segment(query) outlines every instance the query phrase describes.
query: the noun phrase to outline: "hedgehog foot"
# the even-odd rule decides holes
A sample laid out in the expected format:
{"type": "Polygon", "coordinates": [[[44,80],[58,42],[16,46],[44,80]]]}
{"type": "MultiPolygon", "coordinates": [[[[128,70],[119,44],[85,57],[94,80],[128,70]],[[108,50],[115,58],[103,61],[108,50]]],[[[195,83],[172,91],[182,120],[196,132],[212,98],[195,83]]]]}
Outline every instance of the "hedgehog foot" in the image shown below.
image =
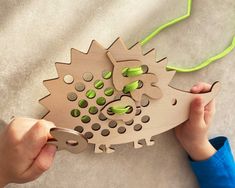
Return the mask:
{"type": "Polygon", "coordinates": [[[106,150],[105,148],[106,153],[113,153],[115,151],[112,147],[111,149],[111,145],[107,145],[105,146],[106,150]]]}
{"type": "Polygon", "coordinates": [[[148,146],[152,146],[156,143],[152,140],[151,141],[151,137],[149,138],[145,138],[146,145],[148,146]]]}
{"type": "Polygon", "coordinates": [[[102,145],[97,145],[96,143],[95,148],[95,153],[103,153],[103,150],[99,147],[102,145]]]}
{"type": "Polygon", "coordinates": [[[137,149],[143,147],[143,145],[142,145],[137,141],[139,140],[135,141],[134,142],[134,148],[137,149]]]}

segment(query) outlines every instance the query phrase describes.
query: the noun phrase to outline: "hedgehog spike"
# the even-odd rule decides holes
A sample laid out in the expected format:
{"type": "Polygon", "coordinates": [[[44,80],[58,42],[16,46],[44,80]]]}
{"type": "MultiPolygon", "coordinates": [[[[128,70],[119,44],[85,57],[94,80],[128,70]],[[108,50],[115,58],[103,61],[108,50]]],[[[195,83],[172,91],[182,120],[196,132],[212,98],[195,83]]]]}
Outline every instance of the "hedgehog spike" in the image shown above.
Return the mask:
{"type": "Polygon", "coordinates": [[[126,46],[121,38],[117,38],[108,49],[109,50],[120,51],[121,50],[125,52],[125,54],[127,50],[128,51],[127,47],[126,46]]]}
{"type": "Polygon", "coordinates": [[[57,85],[55,83],[57,82],[58,78],[53,78],[55,79],[45,80],[44,79],[43,84],[47,89],[51,94],[54,90],[55,91],[57,85]]]}
{"type": "Polygon", "coordinates": [[[155,142],[152,140],[151,141],[151,137],[147,138],[145,138],[145,141],[147,146],[151,146],[154,145],[155,142]]]}
{"type": "Polygon", "coordinates": [[[139,54],[142,54],[142,49],[140,43],[136,43],[136,44],[129,48],[129,51],[132,51],[139,54]]]}
{"type": "Polygon", "coordinates": [[[48,95],[43,98],[39,100],[39,103],[44,106],[48,111],[49,109],[48,108],[48,104],[51,99],[50,100],[51,94],[48,95]]]}
{"type": "Polygon", "coordinates": [[[60,75],[65,72],[69,72],[67,70],[72,67],[69,66],[70,64],[58,62],[55,63],[55,64],[58,75],[60,75]]]}
{"type": "Polygon", "coordinates": [[[92,40],[92,41],[87,53],[102,53],[106,52],[106,49],[99,43],[95,40],[92,40]]]}
{"type": "Polygon", "coordinates": [[[77,66],[75,65],[79,62],[77,61],[83,59],[84,55],[85,57],[86,55],[87,54],[73,48],[71,48],[71,58],[71,62],[70,65],[77,66]],[[75,62],[72,61],[73,60],[75,60],[75,62]]]}
{"type": "Polygon", "coordinates": [[[152,60],[156,58],[156,51],[154,48],[152,49],[151,50],[144,54],[144,56],[148,58],[148,62],[147,60],[146,64],[152,65],[152,60]]]}
{"type": "Polygon", "coordinates": [[[112,145],[106,145],[105,148],[105,152],[108,153],[112,153],[116,151],[110,146],[112,145]]]}

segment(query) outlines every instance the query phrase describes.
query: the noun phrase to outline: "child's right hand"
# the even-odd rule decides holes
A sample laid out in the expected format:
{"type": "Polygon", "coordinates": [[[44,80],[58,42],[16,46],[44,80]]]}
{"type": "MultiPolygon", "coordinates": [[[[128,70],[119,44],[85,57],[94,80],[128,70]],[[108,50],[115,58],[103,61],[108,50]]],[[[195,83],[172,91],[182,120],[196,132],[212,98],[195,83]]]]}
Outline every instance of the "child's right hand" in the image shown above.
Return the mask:
{"type": "MultiPolygon", "coordinates": [[[[182,124],[175,128],[175,132],[176,136],[180,143],[193,160],[199,161],[201,160],[205,160],[211,157],[216,151],[214,147],[212,146],[208,140],[208,130],[212,120],[215,110],[215,101],[213,100],[208,104],[205,106],[203,106],[203,102],[201,96],[200,98],[199,96],[194,99],[192,103],[191,102],[190,111],[189,120],[188,120],[182,124]]],[[[193,93],[209,92],[211,85],[204,83],[200,83],[196,85],[191,89],[192,94],[193,93]]]]}
{"type": "Polygon", "coordinates": [[[50,167],[53,161],[56,150],[56,147],[52,145],[46,145],[48,138],[50,138],[50,133],[49,135],[50,128],[54,127],[53,123],[43,120],[38,120],[26,118],[15,118],[0,134],[0,187],[1,187],[9,183],[23,183],[34,180],[38,177],[50,167]]]}

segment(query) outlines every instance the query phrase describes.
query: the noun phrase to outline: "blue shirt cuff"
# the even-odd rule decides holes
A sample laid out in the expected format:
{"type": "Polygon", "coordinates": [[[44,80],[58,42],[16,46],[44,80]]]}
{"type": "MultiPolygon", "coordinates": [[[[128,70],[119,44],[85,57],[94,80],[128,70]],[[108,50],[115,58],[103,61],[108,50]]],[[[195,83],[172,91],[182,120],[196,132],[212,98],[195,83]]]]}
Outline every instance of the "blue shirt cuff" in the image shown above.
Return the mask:
{"type": "Polygon", "coordinates": [[[233,157],[228,140],[226,137],[216,137],[218,138],[211,139],[210,142],[217,151],[213,156],[206,160],[202,161],[194,161],[190,160],[191,165],[200,185],[200,187],[216,187],[214,188],[221,187],[235,187],[235,165],[233,157]]]}

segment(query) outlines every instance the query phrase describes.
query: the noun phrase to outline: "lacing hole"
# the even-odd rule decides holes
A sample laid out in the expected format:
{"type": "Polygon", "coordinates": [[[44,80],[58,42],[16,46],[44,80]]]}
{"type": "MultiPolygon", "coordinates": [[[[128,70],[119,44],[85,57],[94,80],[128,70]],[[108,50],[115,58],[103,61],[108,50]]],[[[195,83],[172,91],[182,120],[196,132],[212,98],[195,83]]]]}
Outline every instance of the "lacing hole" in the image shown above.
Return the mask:
{"type": "Polygon", "coordinates": [[[82,99],[81,100],[80,99],[78,103],[79,107],[84,108],[86,108],[88,106],[88,102],[86,100],[82,99]]]}
{"type": "Polygon", "coordinates": [[[73,92],[71,92],[67,94],[67,99],[70,101],[75,101],[77,98],[77,94],[73,92]]]}
{"type": "Polygon", "coordinates": [[[110,71],[105,71],[107,70],[103,71],[102,76],[104,79],[110,79],[112,76],[112,72],[110,71]]]}
{"type": "Polygon", "coordinates": [[[93,133],[91,132],[86,132],[84,135],[85,138],[90,139],[93,137],[93,133]]]}
{"type": "Polygon", "coordinates": [[[109,122],[108,126],[111,128],[115,128],[117,126],[117,122],[113,120],[109,122]]]}
{"type": "Polygon", "coordinates": [[[143,71],[144,75],[146,73],[148,73],[149,69],[147,65],[141,65],[141,67],[143,71]]]}
{"type": "Polygon", "coordinates": [[[135,132],[136,131],[140,131],[142,129],[142,125],[140,124],[136,124],[134,127],[135,132]]]}
{"type": "Polygon", "coordinates": [[[78,117],[80,115],[80,111],[78,109],[75,109],[71,110],[71,116],[76,117],[78,117]]]}
{"type": "Polygon", "coordinates": [[[87,72],[83,74],[83,77],[84,81],[90,82],[93,78],[93,77],[92,73],[88,72],[87,72]]]}
{"type": "Polygon", "coordinates": [[[107,120],[107,117],[102,113],[100,113],[99,116],[98,116],[101,121],[103,121],[107,120]]]}
{"type": "Polygon", "coordinates": [[[111,132],[107,129],[103,129],[101,132],[101,135],[104,136],[108,136],[110,133],[111,132]]]}
{"type": "Polygon", "coordinates": [[[136,114],[135,115],[137,116],[141,114],[141,108],[136,108],[136,114]]]}
{"type": "Polygon", "coordinates": [[[149,101],[147,97],[143,96],[141,100],[141,106],[143,107],[147,107],[149,105],[149,101]]]}
{"type": "Polygon", "coordinates": [[[82,126],[76,126],[74,130],[80,133],[84,132],[82,131],[84,130],[82,126]]]}
{"type": "Polygon", "coordinates": [[[89,116],[85,115],[81,117],[81,121],[84,123],[89,123],[91,119],[89,116]]]}
{"type": "Polygon", "coordinates": [[[119,127],[118,130],[119,135],[120,134],[124,134],[126,132],[126,128],[124,127],[119,127]]]}
{"type": "Polygon", "coordinates": [[[98,131],[101,127],[101,125],[97,123],[95,123],[92,125],[92,129],[95,131],[98,131]]]}
{"type": "Polygon", "coordinates": [[[93,115],[97,113],[98,111],[97,107],[93,106],[92,105],[89,109],[89,113],[93,115]]]}
{"type": "Polygon", "coordinates": [[[91,89],[87,91],[86,94],[87,98],[91,99],[95,97],[96,96],[96,92],[93,90],[91,89]]]}
{"type": "Polygon", "coordinates": [[[140,79],[138,82],[138,88],[136,89],[139,89],[143,87],[143,83],[140,79]]]}
{"type": "Polygon", "coordinates": [[[126,106],[128,107],[128,111],[125,113],[128,114],[132,113],[133,109],[133,107],[131,106],[126,106]]]}
{"type": "Polygon", "coordinates": [[[65,75],[64,77],[64,81],[66,84],[70,84],[73,83],[74,79],[73,76],[69,75],[65,75]]]}
{"type": "Polygon", "coordinates": [[[81,82],[79,82],[75,84],[75,89],[80,92],[84,91],[85,89],[85,85],[81,82]]]}
{"type": "Polygon", "coordinates": [[[114,115],[116,113],[113,112],[111,107],[107,109],[107,114],[110,115],[114,115]]]}
{"type": "Polygon", "coordinates": [[[99,97],[96,101],[97,104],[101,106],[105,104],[106,102],[105,98],[103,97],[99,97]]]}
{"type": "Polygon", "coordinates": [[[141,120],[144,124],[145,123],[149,122],[150,118],[150,117],[146,115],[142,117],[141,120]]]}
{"type": "Polygon", "coordinates": [[[103,88],[104,84],[105,83],[101,80],[96,80],[94,84],[94,86],[96,89],[100,89],[103,88]]]}
{"type": "Polygon", "coordinates": [[[107,88],[104,90],[104,94],[107,96],[112,96],[114,92],[114,89],[112,88],[107,88]]]}
{"type": "Polygon", "coordinates": [[[132,125],[134,122],[133,118],[132,120],[130,120],[124,123],[127,125],[132,125]]]}

